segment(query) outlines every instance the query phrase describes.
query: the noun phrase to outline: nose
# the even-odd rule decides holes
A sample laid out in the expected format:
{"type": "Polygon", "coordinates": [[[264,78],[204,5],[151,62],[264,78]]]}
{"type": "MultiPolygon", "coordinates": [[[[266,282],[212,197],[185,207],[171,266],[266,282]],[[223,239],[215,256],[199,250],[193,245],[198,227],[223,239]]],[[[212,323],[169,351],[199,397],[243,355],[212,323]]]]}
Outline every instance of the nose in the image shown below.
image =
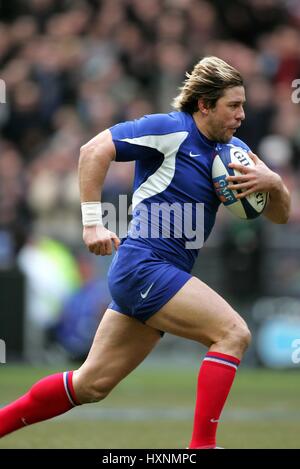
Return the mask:
{"type": "Polygon", "coordinates": [[[245,113],[243,107],[240,107],[238,110],[238,112],[236,118],[239,120],[244,120],[245,118],[245,113]]]}

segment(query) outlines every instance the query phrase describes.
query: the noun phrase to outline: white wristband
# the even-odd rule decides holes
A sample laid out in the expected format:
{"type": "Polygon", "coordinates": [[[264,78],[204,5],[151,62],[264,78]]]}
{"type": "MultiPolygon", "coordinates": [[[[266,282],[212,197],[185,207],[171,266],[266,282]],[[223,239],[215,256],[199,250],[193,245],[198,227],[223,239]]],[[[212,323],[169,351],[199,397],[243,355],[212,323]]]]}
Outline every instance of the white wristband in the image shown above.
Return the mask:
{"type": "Polygon", "coordinates": [[[92,226],[101,224],[102,226],[102,212],[101,203],[99,202],[83,202],[81,204],[82,218],[82,222],[83,226],[92,226]]]}

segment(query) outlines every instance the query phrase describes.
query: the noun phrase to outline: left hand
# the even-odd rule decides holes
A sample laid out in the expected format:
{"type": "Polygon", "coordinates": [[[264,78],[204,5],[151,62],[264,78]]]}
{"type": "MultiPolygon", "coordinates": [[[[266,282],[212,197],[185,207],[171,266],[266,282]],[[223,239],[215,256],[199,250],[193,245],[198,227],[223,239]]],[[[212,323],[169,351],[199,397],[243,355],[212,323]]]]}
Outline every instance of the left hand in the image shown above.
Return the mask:
{"type": "Polygon", "coordinates": [[[238,170],[242,175],[228,176],[226,179],[229,184],[227,188],[231,190],[240,190],[244,191],[236,195],[236,198],[241,199],[255,192],[271,192],[277,188],[280,184],[281,180],[280,176],[267,167],[265,163],[261,160],[253,153],[249,150],[248,154],[255,164],[255,166],[245,166],[241,164],[232,163],[228,164],[230,168],[238,170]]]}

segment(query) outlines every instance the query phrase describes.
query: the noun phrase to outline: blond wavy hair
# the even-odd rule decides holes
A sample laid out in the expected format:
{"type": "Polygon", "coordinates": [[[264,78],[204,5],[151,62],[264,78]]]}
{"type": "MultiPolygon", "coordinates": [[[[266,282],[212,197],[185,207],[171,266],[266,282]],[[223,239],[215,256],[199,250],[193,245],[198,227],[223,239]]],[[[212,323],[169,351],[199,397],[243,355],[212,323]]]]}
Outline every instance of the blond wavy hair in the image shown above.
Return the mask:
{"type": "Polygon", "coordinates": [[[208,107],[214,108],[219,98],[223,96],[225,89],[237,86],[244,86],[242,75],[236,69],[217,57],[212,56],[210,57],[205,57],[196,64],[191,74],[187,72],[185,81],[180,89],[180,93],[174,99],[172,105],[176,110],[191,113],[198,111],[198,99],[202,98],[208,107]]]}

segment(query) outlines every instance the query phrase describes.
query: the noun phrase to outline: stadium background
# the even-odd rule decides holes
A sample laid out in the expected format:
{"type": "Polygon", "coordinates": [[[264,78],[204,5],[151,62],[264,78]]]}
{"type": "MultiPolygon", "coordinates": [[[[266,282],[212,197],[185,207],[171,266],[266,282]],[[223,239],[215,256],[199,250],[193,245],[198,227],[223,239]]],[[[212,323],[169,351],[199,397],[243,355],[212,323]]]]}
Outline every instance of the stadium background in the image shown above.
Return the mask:
{"type": "MultiPolygon", "coordinates": [[[[242,408],[238,418],[229,412],[225,439],[233,447],[230,435],[241,448],[251,440],[256,447],[265,442],[260,436],[270,432],[269,445],[295,445],[292,435],[299,434],[299,384],[300,294],[300,104],[292,100],[292,81],[300,78],[300,3],[296,0],[216,0],[208,2],[197,0],[11,0],[0,2],[0,77],[6,93],[1,95],[0,112],[0,338],[6,342],[6,364],[0,364],[0,405],[25,390],[33,380],[49,371],[46,366],[61,370],[69,360],[80,360],[85,356],[98,321],[109,300],[105,278],[110,259],[91,256],[83,246],[77,179],[77,165],[80,146],[101,130],[119,121],[135,118],[147,113],[167,112],[186,71],[204,55],[217,55],[239,69],[245,78],[247,96],[246,119],[238,134],[270,167],[279,172],[292,193],[292,213],[288,226],[272,225],[261,218],[253,222],[240,222],[221,209],[211,239],[200,254],[194,270],[196,274],[228,299],[247,320],[255,337],[246,357],[232,402],[233,413],[236,400],[242,408]],[[270,419],[281,421],[278,436],[272,434],[272,421],[268,429],[264,427],[270,419]],[[253,425],[253,429],[239,443],[238,436],[253,425]],[[261,434],[255,429],[259,421],[261,434]]],[[[154,416],[152,397],[156,392],[159,402],[177,408],[177,414],[165,414],[168,438],[161,440],[161,445],[180,444],[181,433],[174,435],[174,419],[179,418],[181,430],[190,428],[195,370],[204,351],[199,345],[167,336],[141,370],[128,380],[98,418],[108,418],[101,445],[109,444],[109,432],[114,433],[114,415],[105,410],[119,404],[125,413],[119,425],[127,437],[126,428],[136,424],[136,435],[143,416],[135,417],[140,402],[154,416]],[[181,397],[177,395],[173,402],[166,390],[168,386],[180,387],[185,382],[181,397]],[[151,385],[142,399],[135,391],[151,385]],[[187,405],[188,422],[181,418],[187,405]]],[[[117,204],[119,193],[130,194],[133,169],[132,163],[122,164],[112,163],[105,185],[103,200],[117,204]]],[[[11,447],[42,447],[53,423],[11,438],[11,447]]],[[[120,440],[115,446],[155,445],[155,421],[153,425],[153,440],[120,440]]],[[[58,423],[48,447],[58,447],[54,435],[65,424],[65,435],[77,426],[67,420],[58,423]]],[[[87,445],[78,428],[74,447],[87,445]]],[[[149,431],[149,416],[144,412],[143,429],[149,431]]],[[[87,418],[87,430],[95,423],[87,418]]],[[[65,446],[69,447],[71,439],[65,437],[65,446]]]]}

